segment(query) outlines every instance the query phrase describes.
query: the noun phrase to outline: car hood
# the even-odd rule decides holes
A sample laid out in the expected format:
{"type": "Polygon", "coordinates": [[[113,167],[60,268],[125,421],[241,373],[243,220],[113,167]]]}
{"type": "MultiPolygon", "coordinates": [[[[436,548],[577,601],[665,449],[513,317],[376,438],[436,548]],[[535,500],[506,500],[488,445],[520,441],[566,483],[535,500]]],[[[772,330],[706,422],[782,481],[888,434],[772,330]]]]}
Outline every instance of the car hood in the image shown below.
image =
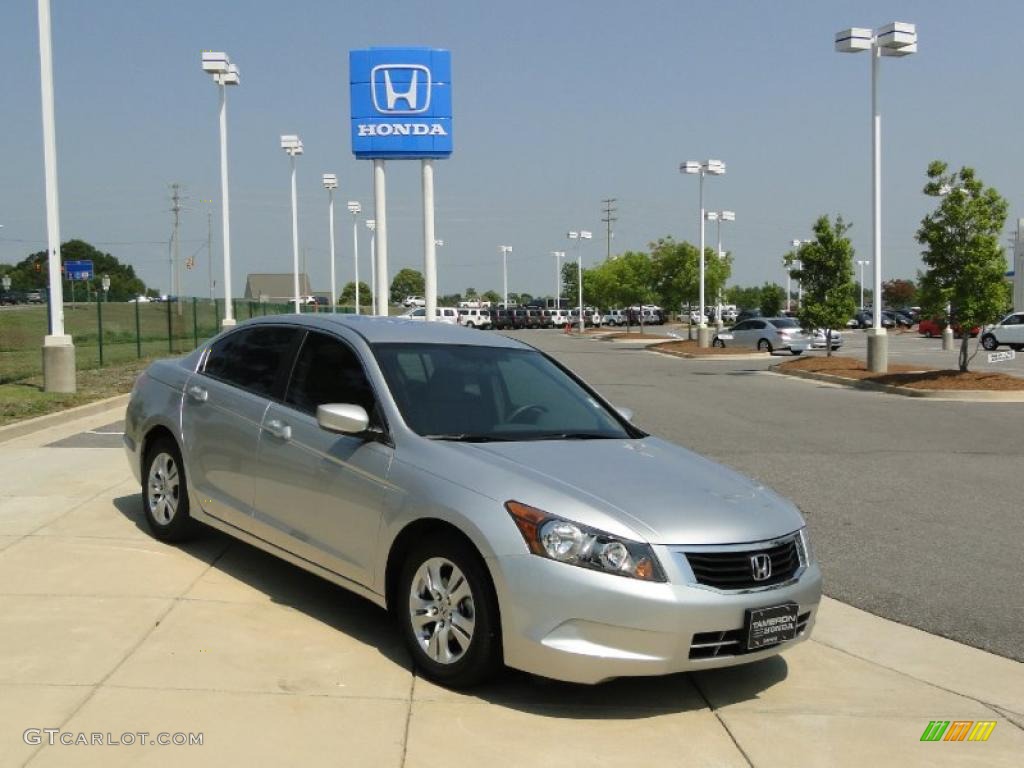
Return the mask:
{"type": "Polygon", "coordinates": [[[650,437],[637,440],[580,440],[503,443],[447,443],[452,450],[484,461],[492,469],[505,468],[508,487],[501,489],[499,495],[541,508],[548,512],[621,535],[628,535],[657,544],[718,544],[752,542],[791,533],[805,524],[796,506],[760,484],[728,468],[666,441],[650,437]]]}

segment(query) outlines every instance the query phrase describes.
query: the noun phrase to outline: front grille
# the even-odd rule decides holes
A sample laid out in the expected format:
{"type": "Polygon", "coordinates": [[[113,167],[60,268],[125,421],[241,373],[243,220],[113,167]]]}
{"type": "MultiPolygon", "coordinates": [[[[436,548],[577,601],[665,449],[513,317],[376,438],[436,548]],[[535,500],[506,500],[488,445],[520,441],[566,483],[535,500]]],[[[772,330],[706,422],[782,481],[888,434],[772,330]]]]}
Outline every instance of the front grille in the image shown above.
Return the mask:
{"type": "Polygon", "coordinates": [[[684,552],[698,583],[723,590],[734,590],[765,587],[789,581],[801,566],[796,535],[772,547],[739,551],[684,552]],[[752,558],[757,555],[768,555],[771,565],[771,574],[767,579],[755,580],[752,558]]]}
{"type": "MultiPolygon", "coordinates": [[[[741,655],[752,652],[746,645],[746,640],[743,627],[734,630],[706,632],[694,634],[690,646],[689,659],[705,659],[741,655]]],[[[797,627],[797,638],[805,632],[810,615],[809,611],[798,616],[797,627]]],[[[764,647],[752,651],[766,650],[764,647]]]]}

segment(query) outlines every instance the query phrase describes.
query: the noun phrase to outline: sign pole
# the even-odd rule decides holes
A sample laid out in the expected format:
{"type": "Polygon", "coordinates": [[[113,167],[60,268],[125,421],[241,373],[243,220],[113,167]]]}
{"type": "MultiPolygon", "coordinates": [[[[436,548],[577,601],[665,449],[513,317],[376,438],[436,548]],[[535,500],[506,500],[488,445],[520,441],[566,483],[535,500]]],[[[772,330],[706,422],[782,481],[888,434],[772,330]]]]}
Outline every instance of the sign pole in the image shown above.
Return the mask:
{"type": "Polygon", "coordinates": [[[386,191],[385,160],[378,158],[373,158],[373,177],[375,220],[376,279],[375,314],[386,317],[389,313],[388,260],[387,226],[386,215],[386,191]]]}
{"type": "Polygon", "coordinates": [[[436,256],[434,191],[433,174],[433,160],[424,158],[422,162],[422,184],[424,225],[424,265],[425,285],[426,321],[430,322],[436,320],[437,293],[437,279],[436,256]]]}

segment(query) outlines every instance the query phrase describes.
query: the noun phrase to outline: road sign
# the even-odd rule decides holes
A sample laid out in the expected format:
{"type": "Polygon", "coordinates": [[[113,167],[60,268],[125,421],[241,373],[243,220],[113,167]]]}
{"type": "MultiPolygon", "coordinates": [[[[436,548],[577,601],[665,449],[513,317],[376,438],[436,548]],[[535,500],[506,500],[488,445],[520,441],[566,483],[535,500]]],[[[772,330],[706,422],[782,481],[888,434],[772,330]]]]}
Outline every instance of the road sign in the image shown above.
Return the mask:
{"type": "Polygon", "coordinates": [[[356,157],[365,159],[382,158],[407,159],[448,157],[452,152],[451,53],[447,50],[423,47],[393,48],[384,47],[349,51],[352,150],[356,157]]]}
{"type": "Polygon", "coordinates": [[[89,260],[82,260],[78,261],[66,261],[64,265],[67,279],[72,280],[86,281],[92,279],[94,272],[93,261],[89,260]]]}
{"type": "Polygon", "coordinates": [[[992,352],[988,354],[988,362],[993,363],[1011,361],[1015,359],[1015,351],[1011,350],[1003,351],[992,352]]]}

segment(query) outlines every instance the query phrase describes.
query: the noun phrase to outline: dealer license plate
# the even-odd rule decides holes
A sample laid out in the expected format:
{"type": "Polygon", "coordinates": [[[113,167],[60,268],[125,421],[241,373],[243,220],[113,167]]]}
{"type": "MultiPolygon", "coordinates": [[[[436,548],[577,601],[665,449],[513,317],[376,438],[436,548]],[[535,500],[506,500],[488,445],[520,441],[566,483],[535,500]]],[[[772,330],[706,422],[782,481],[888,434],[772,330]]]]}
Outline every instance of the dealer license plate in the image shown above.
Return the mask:
{"type": "Polygon", "coordinates": [[[756,609],[747,609],[745,615],[745,624],[747,631],[747,648],[751,650],[770,647],[785,641],[795,639],[797,633],[798,607],[794,602],[780,605],[756,609]]]}

